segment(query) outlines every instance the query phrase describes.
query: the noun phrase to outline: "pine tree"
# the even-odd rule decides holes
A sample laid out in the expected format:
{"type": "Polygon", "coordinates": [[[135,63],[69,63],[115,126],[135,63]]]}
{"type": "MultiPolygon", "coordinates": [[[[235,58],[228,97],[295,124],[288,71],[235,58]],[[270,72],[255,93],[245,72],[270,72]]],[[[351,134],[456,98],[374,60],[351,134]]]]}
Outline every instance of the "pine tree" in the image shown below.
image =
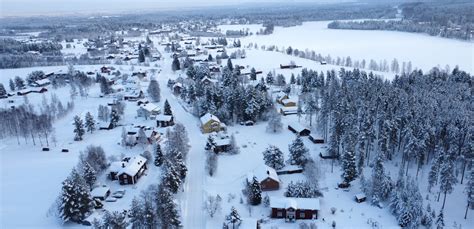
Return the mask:
{"type": "Polygon", "coordinates": [[[159,102],[161,98],[160,91],[160,87],[158,81],[154,78],[150,81],[147,91],[153,102],[159,102]]]}
{"type": "Polygon", "coordinates": [[[226,223],[227,227],[230,227],[230,225],[232,229],[237,228],[239,227],[242,221],[242,220],[237,210],[232,205],[231,212],[226,218],[226,223]]]}
{"type": "Polygon", "coordinates": [[[454,162],[452,158],[448,155],[446,155],[441,165],[440,172],[440,192],[444,193],[444,196],[442,208],[444,208],[447,194],[451,193],[453,191],[454,185],[457,181],[456,177],[454,173],[454,162]]]}
{"type": "Polygon", "coordinates": [[[96,129],[95,125],[95,121],[93,117],[90,112],[87,112],[85,118],[85,126],[88,132],[89,131],[91,133],[96,129]]]}
{"type": "Polygon", "coordinates": [[[105,211],[105,213],[103,217],[103,222],[102,227],[104,228],[117,229],[123,229],[127,228],[128,224],[127,220],[126,219],[127,215],[123,212],[121,212],[115,211],[111,213],[109,211],[105,211]]]}
{"type": "Polygon", "coordinates": [[[70,221],[80,223],[88,214],[92,209],[92,199],[89,190],[86,186],[84,179],[80,176],[76,169],[72,169],[70,176],[62,183],[62,191],[59,200],[58,210],[60,218],[64,222],[68,222],[70,221]]]}
{"type": "Polygon", "coordinates": [[[304,166],[310,158],[309,157],[308,153],[309,151],[305,146],[301,137],[301,136],[298,135],[294,141],[289,145],[289,150],[290,154],[289,163],[293,165],[299,165],[304,167],[304,166]]]}
{"type": "Polygon", "coordinates": [[[145,62],[145,55],[143,49],[140,49],[139,52],[138,60],[140,64],[141,63],[145,62]]]}
{"type": "Polygon", "coordinates": [[[342,177],[345,183],[348,184],[354,180],[357,176],[356,160],[354,152],[350,151],[348,151],[343,155],[342,162],[342,171],[343,169],[342,177]]]}
{"type": "Polygon", "coordinates": [[[175,57],[174,58],[172,64],[172,70],[175,71],[180,70],[180,62],[177,56],[175,57]]]}
{"type": "Polygon", "coordinates": [[[139,132],[138,130],[137,143],[141,146],[142,146],[143,149],[149,142],[148,141],[148,137],[147,137],[145,132],[143,128],[140,128],[139,132]]]}
{"type": "Polygon", "coordinates": [[[382,201],[385,201],[389,196],[391,192],[392,188],[392,184],[390,177],[386,174],[385,174],[383,162],[382,153],[381,154],[380,152],[375,161],[372,172],[371,182],[370,184],[371,190],[370,194],[372,198],[372,204],[377,205],[382,201]]]}
{"type": "Polygon", "coordinates": [[[115,128],[118,124],[118,120],[119,122],[120,117],[116,109],[112,109],[111,113],[110,114],[111,120],[110,118],[110,123],[112,126],[112,128],[115,128]]]}
{"type": "Polygon", "coordinates": [[[172,166],[168,166],[164,175],[163,175],[161,184],[165,186],[167,189],[176,194],[178,191],[182,181],[180,177],[180,175],[176,168],[172,166]]]}
{"type": "Polygon", "coordinates": [[[85,181],[89,188],[92,188],[95,183],[95,182],[97,179],[97,173],[93,167],[87,162],[82,162],[83,166],[82,171],[82,175],[85,181]]]}
{"type": "Polygon", "coordinates": [[[158,195],[158,215],[160,216],[162,229],[163,228],[179,228],[180,225],[181,227],[181,223],[179,219],[180,217],[178,211],[178,207],[174,201],[172,194],[166,187],[162,186],[159,188],[158,195]]]}
{"type": "Polygon", "coordinates": [[[250,80],[256,80],[257,78],[256,69],[252,67],[250,73],[250,80]]]}
{"type": "Polygon", "coordinates": [[[101,76],[99,82],[100,82],[100,86],[101,92],[102,93],[106,95],[110,94],[111,92],[112,94],[112,90],[108,81],[104,76],[101,76]]]}
{"type": "Polygon", "coordinates": [[[24,88],[25,86],[25,81],[21,78],[18,76],[16,76],[15,79],[15,85],[18,91],[19,90],[20,90],[24,88]]]}
{"type": "Polygon", "coordinates": [[[443,210],[442,208],[441,210],[438,216],[437,215],[436,224],[436,229],[443,229],[445,225],[444,221],[444,217],[443,210]]]}
{"type": "Polygon", "coordinates": [[[1,82],[0,84],[0,97],[3,97],[7,95],[6,89],[5,88],[3,84],[1,82]]]}
{"type": "Polygon", "coordinates": [[[260,183],[254,175],[252,182],[249,182],[247,188],[248,200],[251,205],[258,205],[261,203],[262,199],[261,192],[262,194],[260,183]]]}
{"type": "MultiPolygon", "coordinates": [[[[467,213],[470,206],[472,210],[474,207],[474,168],[471,168],[470,175],[466,188],[467,199],[467,203],[466,210],[464,218],[466,219],[467,217],[467,213]]],[[[473,163],[472,161],[471,163],[473,163]]]]}
{"type": "Polygon", "coordinates": [[[173,115],[172,112],[171,107],[168,101],[169,100],[165,100],[164,105],[164,115],[173,115]]]}
{"type": "Polygon", "coordinates": [[[270,145],[263,153],[264,160],[266,165],[273,168],[277,170],[282,169],[285,165],[284,161],[284,157],[283,153],[280,149],[273,145],[270,145]]]}
{"type": "Polygon", "coordinates": [[[85,132],[82,119],[78,116],[76,115],[74,118],[74,131],[75,135],[74,139],[75,141],[79,141],[83,140],[83,136],[85,132]]]}
{"type": "Polygon", "coordinates": [[[156,143],[155,150],[155,159],[154,163],[157,167],[162,165],[164,160],[164,155],[161,149],[161,145],[158,143],[156,143]]]}
{"type": "Polygon", "coordinates": [[[15,84],[13,80],[11,78],[9,81],[9,87],[10,91],[14,91],[15,89],[15,84]]]}
{"type": "Polygon", "coordinates": [[[234,69],[234,67],[230,58],[227,60],[227,68],[232,72],[234,69]]]}

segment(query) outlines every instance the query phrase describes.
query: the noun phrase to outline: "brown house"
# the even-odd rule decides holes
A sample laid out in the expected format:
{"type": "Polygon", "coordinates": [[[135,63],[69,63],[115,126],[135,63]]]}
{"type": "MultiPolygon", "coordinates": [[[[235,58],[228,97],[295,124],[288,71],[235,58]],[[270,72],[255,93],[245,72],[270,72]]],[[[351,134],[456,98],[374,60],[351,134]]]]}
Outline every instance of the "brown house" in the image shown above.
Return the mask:
{"type": "Polygon", "coordinates": [[[121,185],[131,184],[135,184],[138,180],[144,173],[147,168],[146,163],[147,159],[141,156],[136,156],[132,158],[126,157],[121,161],[112,163],[110,167],[110,173],[109,175],[112,180],[119,180],[121,185]]]}
{"type": "Polygon", "coordinates": [[[310,135],[311,131],[307,128],[303,127],[301,124],[297,123],[293,123],[288,125],[288,129],[294,133],[301,136],[306,136],[310,135]]]}
{"type": "Polygon", "coordinates": [[[157,127],[164,127],[173,126],[174,124],[174,117],[171,115],[157,115],[156,117],[157,127]]]}
{"type": "Polygon", "coordinates": [[[323,138],[320,136],[313,133],[308,136],[309,140],[311,140],[313,143],[318,144],[323,144],[325,143],[324,138],[323,138]]]}
{"type": "Polygon", "coordinates": [[[293,222],[298,219],[318,219],[318,213],[320,209],[320,202],[318,198],[290,198],[282,197],[284,198],[276,197],[270,197],[270,201],[271,215],[272,218],[284,218],[288,222],[293,222]]]}
{"type": "Polygon", "coordinates": [[[247,182],[252,182],[253,180],[253,176],[254,178],[255,176],[260,183],[262,192],[263,191],[269,191],[278,190],[280,186],[280,181],[276,171],[272,168],[268,166],[264,165],[261,165],[248,174],[247,178],[247,182]]]}

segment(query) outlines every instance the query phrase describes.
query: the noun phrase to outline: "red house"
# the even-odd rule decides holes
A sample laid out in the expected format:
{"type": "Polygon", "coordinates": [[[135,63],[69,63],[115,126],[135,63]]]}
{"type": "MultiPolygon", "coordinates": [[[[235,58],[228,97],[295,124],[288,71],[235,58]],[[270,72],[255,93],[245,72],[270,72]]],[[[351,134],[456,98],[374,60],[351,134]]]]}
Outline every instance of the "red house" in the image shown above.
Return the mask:
{"type": "Polygon", "coordinates": [[[280,186],[280,181],[277,173],[274,169],[270,167],[265,165],[261,165],[248,174],[247,178],[247,182],[249,182],[249,183],[253,181],[253,176],[254,178],[255,176],[260,183],[262,192],[263,191],[269,191],[278,190],[280,186]]]}
{"type": "Polygon", "coordinates": [[[288,222],[293,222],[298,219],[318,219],[318,213],[320,209],[320,202],[318,198],[302,198],[270,197],[271,217],[274,218],[284,218],[288,222]]]}

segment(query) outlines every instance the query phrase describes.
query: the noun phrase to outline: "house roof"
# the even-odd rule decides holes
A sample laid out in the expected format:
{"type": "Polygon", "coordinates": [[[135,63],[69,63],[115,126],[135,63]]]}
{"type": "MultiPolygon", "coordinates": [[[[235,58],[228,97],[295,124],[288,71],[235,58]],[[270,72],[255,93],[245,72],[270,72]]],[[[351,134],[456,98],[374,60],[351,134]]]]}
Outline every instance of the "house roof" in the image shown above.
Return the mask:
{"type": "Polygon", "coordinates": [[[254,176],[256,177],[259,182],[261,182],[266,179],[269,178],[278,182],[280,182],[279,178],[275,170],[275,169],[272,168],[266,165],[262,164],[253,170],[252,172],[248,173],[247,179],[248,183],[252,181],[254,176]]]}
{"type": "Polygon", "coordinates": [[[98,187],[94,188],[91,192],[91,196],[94,198],[95,197],[104,197],[106,196],[108,191],[110,191],[110,188],[107,186],[100,186],[102,187],[98,187]]]}
{"type": "Polygon", "coordinates": [[[301,132],[306,129],[306,130],[310,130],[309,129],[303,126],[299,123],[296,122],[294,123],[289,124],[289,127],[293,128],[295,131],[300,132],[301,132]]]}
{"type": "Polygon", "coordinates": [[[140,108],[142,108],[150,112],[160,111],[160,108],[156,105],[152,103],[148,103],[140,105],[140,108]]]}
{"type": "Polygon", "coordinates": [[[228,138],[219,138],[214,140],[216,146],[226,146],[231,144],[231,140],[228,138]]]}
{"type": "Polygon", "coordinates": [[[142,166],[146,163],[147,159],[139,155],[130,159],[126,166],[124,167],[122,167],[118,174],[122,174],[124,173],[128,175],[132,176],[136,175],[142,166]]]}
{"type": "Polygon", "coordinates": [[[209,113],[207,113],[200,118],[202,124],[208,123],[209,121],[213,120],[220,123],[220,122],[219,118],[209,113]]]}
{"type": "Polygon", "coordinates": [[[280,197],[276,197],[272,196],[271,198],[270,196],[270,207],[273,208],[282,208],[287,209],[291,207],[292,208],[296,209],[313,210],[320,210],[320,202],[319,198],[294,198],[280,197]]]}
{"type": "Polygon", "coordinates": [[[173,116],[171,115],[157,115],[156,118],[157,121],[168,121],[168,122],[172,120],[173,116]]]}
{"type": "Polygon", "coordinates": [[[283,104],[290,103],[291,103],[291,102],[296,104],[297,102],[297,100],[290,98],[286,99],[283,99],[282,102],[283,104]]]}
{"type": "Polygon", "coordinates": [[[50,83],[50,80],[46,78],[47,79],[43,79],[35,81],[36,84],[41,85],[50,83]]]}

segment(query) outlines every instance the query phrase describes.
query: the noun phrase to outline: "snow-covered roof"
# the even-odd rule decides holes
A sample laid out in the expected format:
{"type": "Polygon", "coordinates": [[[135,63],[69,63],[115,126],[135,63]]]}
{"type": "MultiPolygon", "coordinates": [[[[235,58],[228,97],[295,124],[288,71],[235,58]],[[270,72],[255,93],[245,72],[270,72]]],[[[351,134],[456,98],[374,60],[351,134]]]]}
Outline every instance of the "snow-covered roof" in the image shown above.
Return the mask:
{"type": "Polygon", "coordinates": [[[231,141],[229,138],[225,138],[221,139],[219,138],[214,140],[216,146],[223,146],[230,145],[231,141]]]}
{"type": "Polygon", "coordinates": [[[272,197],[274,196],[270,197],[270,207],[273,208],[283,208],[285,209],[289,208],[311,210],[320,210],[320,202],[319,198],[296,198],[276,197],[272,197]]]}
{"type": "Polygon", "coordinates": [[[213,120],[220,123],[220,122],[219,118],[209,113],[207,113],[200,118],[202,124],[208,123],[209,121],[213,120]]]}
{"type": "Polygon", "coordinates": [[[219,82],[215,79],[213,79],[207,76],[206,76],[200,81],[202,82],[206,81],[206,80],[212,83],[216,83],[219,82]]]}
{"type": "Polygon", "coordinates": [[[309,134],[311,135],[308,135],[314,139],[323,139],[323,138],[320,134],[316,133],[312,132],[314,133],[309,134]]]}
{"type": "Polygon", "coordinates": [[[50,83],[50,80],[48,78],[44,78],[46,79],[43,79],[35,81],[36,84],[41,85],[50,83]]]}
{"type": "Polygon", "coordinates": [[[283,99],[282,102],[283,104],[290,103],[291,102],[296,104],[297,102],[297,100],[290,98],[286,99],[283,99]]]}
{"type": "Polygon", "coordinates": [[[292,111],[297,112],[297,107],[281,107],[280,109],[285,112],[294,112],[292,111]]]}
{"type": "Polygon", "coordinates": [[[359,193],[354,196],[358,199],[362,199],[366,198],[366,195],[363,193],[359,193]]]}
{"type": "Polygon", "coordinates": [[[181,87],[182,88],[183,87],[182,83],[177,82],[177,84],[176,82],[173,86],[173,88],[177,87],[181,87]]]}
{"type": "Polygon", "coordinates": [[[110,189],[108,186],[100,186],[102,187],[98,187],[94,188],[91,192],[91,196],[94,198],[96,197],[100,197],[102,198],[106,197],[108,191],[109,193],[110,189]]]}
{"type": "Polygon", "coordinates": [[[288,125],[295,130],[295,131],[300,132],[306,129],[309,130],[309,129],[301,125],[300,123],[295,122],[288,125]]]}
{"type": "Polygon", "coordinates": [[[128,175],[132,176],[136,175],[145,162],[146,164],[147,159],[139,155],[129,159],[128,163],[124,166],[126,167],[122,167],[118,173],[119,175],[124,173],[128,175]]]}
{"type": "Polygon", "coordinates": [[[171,115],[157,115],[156,118],[157,121],[169,121],[167,122],[171,121],[171,120],[173,116],[171,115]]]}
{"type": "Polygon", "coordinates": [[[275,169],[272,168],[266,165],[262,164],[263,165],[259,166],[252,171],[253,172],[248,173],[247,179],[250,183],[252,181],[254,176],[256,177],[259,182],[260,182],[268,178],[272,178],[271,179],[276,181],[279,182],[279,179],[275,169]]]}
{"type": "Polygon", "coordinates": [[[152,103],[148,103],[140,105],[140,107],[150,112],[153,112],[160,111],[159,107],[156,105],[152,103]]]}

